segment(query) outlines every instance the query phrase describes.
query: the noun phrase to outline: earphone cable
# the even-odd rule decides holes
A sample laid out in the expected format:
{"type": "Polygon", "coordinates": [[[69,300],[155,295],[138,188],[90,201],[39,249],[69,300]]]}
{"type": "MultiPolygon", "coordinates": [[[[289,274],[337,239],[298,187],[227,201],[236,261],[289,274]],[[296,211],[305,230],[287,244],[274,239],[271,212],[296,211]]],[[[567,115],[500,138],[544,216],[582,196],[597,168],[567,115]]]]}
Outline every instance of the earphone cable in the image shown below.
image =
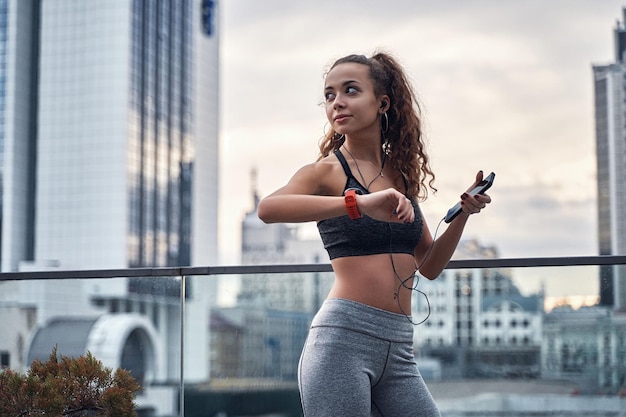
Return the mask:
{"type": "Polygon", "coordinates": [[[396,268],[393,256],[393,240],[391,223],[388,223],[390,236],[390,258],[393,271],[395,276],[399,281],[400,283],[394,296],[403,315],[415,326],[422,324],[427,321],[431,313],[431,306],[427,294],[417,288],[420,280],[419,269],[428,258],[432,251],[438,234],[439,229],[445,218],[442,218],[436,227],[432,242],[420,264],[416,264],[414,273],[406,278],[401,278],[396,269],[396,268]],[[427,314],[425,318],[417,323],[412,320],[411,315],[406,313],[402,307],[400,300],[400,290],[403,288],[408,289],[424,296],[427,306],[427,314]],[[407,283],[414,278],[413,286],[408,286],[407,283]]]}

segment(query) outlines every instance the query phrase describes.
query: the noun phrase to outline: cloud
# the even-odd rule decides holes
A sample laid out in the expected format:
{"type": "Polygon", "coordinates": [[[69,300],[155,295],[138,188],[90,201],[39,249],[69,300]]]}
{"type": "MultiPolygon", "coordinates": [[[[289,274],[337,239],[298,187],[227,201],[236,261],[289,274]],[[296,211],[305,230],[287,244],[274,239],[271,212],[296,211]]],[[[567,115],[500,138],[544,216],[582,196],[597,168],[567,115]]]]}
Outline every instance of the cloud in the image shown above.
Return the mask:
{"type": "Polygon", "coordinates": [[[562,192],[562,185],[539,182],[527,185],[493,187],[489,194],[493,196],[493,203],[480,214],[470,220],[465,235],[473,235],[486,243],[496,245],[500,250],[501,255],[508,257],[539,257],[597,255],[596,220],[595,196],[591,194],[568,195],[562,192]]]}
{"type": "Polygon", "coordinates": [[[260,2],[233,0],[222,3],[221,203],[221,250],[232,255],[238,252],[240,219],[251,207],[249,170],[258,167],[258,189],[264,196],[286,182],[298,167],[315,159],[325,120],[320,103],[324,69],[336,58],[351,52],[369,53],[380,47],[393,53],[404,64],[422,100],[430,150],[440,192],[423,205],[430,222],[437,221],[472,180],[478,169],[497,172],[496,182],[491,192],[495,202],[482,214],[471,220],[465,234],[498,246],[504,257],[588,255],[596,253],[595,177],[592,64],[612,61],[612,30],[616,19],[621,18],[621,1],[568,0],[509,2],[482,0],[436,2],[421,0],[364,0],[357,2],[271,0],[260,2]]]}

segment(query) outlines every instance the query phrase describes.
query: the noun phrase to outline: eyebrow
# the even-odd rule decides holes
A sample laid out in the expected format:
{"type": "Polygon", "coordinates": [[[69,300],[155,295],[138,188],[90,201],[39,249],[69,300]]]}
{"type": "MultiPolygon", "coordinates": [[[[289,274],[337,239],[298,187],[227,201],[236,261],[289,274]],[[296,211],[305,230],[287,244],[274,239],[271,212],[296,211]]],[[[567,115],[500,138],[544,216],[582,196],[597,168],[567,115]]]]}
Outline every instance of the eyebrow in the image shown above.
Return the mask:
{"type": "MultiPolygon", "coordinates": [[[[357,80],[347,80],[340,84],[344,87],[348,85],[353,83],[357,83],[358,85],[359,81],[357,80]]],[[[325,91],[335,89],[331,86],[326,86],[325,89],[325,91]]]]}

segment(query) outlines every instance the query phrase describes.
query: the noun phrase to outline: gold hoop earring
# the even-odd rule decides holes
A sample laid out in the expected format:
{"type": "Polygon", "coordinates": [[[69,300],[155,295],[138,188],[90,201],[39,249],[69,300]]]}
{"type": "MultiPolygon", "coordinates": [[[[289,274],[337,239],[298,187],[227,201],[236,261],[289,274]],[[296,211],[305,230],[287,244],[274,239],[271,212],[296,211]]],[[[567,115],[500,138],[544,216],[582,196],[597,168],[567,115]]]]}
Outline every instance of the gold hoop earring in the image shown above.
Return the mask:
{"type": "MultiPolygon", "coordinates": [[[[338,142],[343,141],[345,135],[334,132],[330,138],[332,142],[338,142]]],[[[326,122],[323,129],[324,137],[325,138],[329,137],[329,132],[327,131],[327,127],[331,125],[327,122],[326,122]]]]}
{"type": "Polygon", "coordinates": [[[381,117],[381,130],[383,134],[387,133],[388,129],[389,129],[389,121],[387,113],[388,112],[384,112],[381,117]]]}
{"type": "Polygon", "coordinates": [[[323,129],[324,138],[325,137],[329,136],[328,135],[328,129],[330,125],[328,121],[324,124],[323,129]]]}

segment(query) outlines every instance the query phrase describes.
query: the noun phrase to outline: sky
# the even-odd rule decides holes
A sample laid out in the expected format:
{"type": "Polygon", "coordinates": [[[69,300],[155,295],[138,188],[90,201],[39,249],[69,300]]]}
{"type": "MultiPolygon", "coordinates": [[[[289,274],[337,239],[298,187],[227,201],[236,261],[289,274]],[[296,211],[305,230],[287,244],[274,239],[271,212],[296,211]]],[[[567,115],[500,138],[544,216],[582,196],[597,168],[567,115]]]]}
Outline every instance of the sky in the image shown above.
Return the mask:
{"type": "MultiPolygon", "coordinates": [[[[321,104],[324,73],[336,58],[353,53],[371,54],[378,49],[394,54],[408,73],[422,106],[428,150],[439,191],[420,205],[432,231],[480,170],[496,173],[496,181],[489,193],[494,201],[480,214],[471,217],[463,237],[477,239],[482,245],[495,246],[503,258],[597,255],[593,66],[614,62],[613,29],[622,16],[623,0],[535,0],[515,1],[489,0],[412,0],[360,1],[223,0],[220,4],[221,43],[220,118],[220,264],[240,264],[241,219],[253,208],[252,187],[263,197],[285,184],[298,168],[317,159],[326,120],[321,104]],[[256,183],[251,180],[251,170],[257,169],[256,183]]],[[[313,236],[314,226],[303,226],[303,237],[313,236]]],[[[595,280],[579,292],[594,291],[595,280]]]]}

